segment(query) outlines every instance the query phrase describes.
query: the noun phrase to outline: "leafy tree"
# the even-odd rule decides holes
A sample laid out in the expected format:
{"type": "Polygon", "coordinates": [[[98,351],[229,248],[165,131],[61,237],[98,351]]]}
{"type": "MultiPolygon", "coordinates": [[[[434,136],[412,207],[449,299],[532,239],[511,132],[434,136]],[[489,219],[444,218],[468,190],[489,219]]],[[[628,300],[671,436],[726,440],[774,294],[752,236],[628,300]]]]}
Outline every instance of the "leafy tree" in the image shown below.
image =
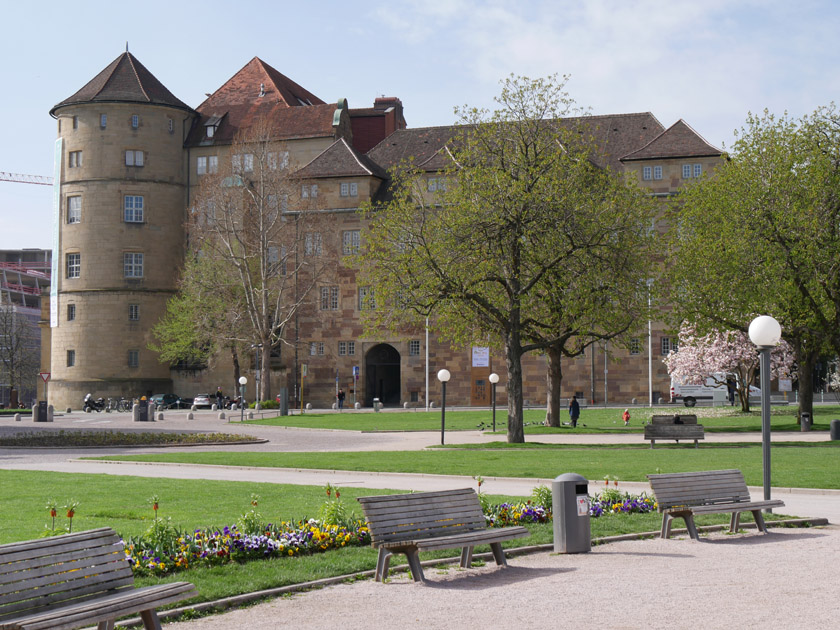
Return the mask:
{"type": "Polygon", "coordinates": [[[749,115],[730,156],[711,177],[684,191],[674,219],[673,245],[668,266],[676,320],[693,321],[705,327],[718,327],[746,331],[753,313],[770,313],[782,324],[783,336],[793,346],[798,370],[800,412],[812,412],[814,366],[821,353],[828,349],[840,353],[840,138],[840,116],[833,105],[796,121],[786,115],[778,118],[767,112],[760,116],[749,115]]]}
{"type": "Polygon", "coordinates": [[[359,263],[362,273],[377,290],[377,302],[386,306],[370,313],[367,326],[389,326],[398,330],[432,315],[431,325],[452,344],[487,343],[505,351],[508,389],[508,442],[523,442],[522,356],[530,351],[549,351],[574,356],[594,338],[605,338],[628,325],[612,326],[622,298],[613,291],[620,284],[625,295],[639,293],[639,267],[632,261],[625,266],[632,254],[646,259],[650,207],[642,193],[594,162],[597,154],[580,120],[564,118],[578,111],[557,78],[531,80],[512,77],[504,81],[496,112],[467,108],[458,109],[462,124],[454,129],[452,139],[437,157],[441,168],[435,175],[437,192],[429,194],[427,174],[409,164],[394,175],[390,202],[367,209],[371,227],[359,263]],[[610,316],[602,316],[605,304],[610,316]]]}
{"type": "MultiPolygon", "coordinates": [[[[750,340],[747,334],[740,331],[722,331],[714,330],[704,335],[698,335],[694,326],[685,323],[680,330],[678,350],[671,353],[663,359],[670,376],[686,384],[703,384],[709,379],[720,386],[726,386],[733,380],[743,412],[750,412],[749,387],[753,384],[760,367],[760,359],[754,344],[750,340]]],[[[778,378],[790,378],[793,372],[793,354],[791,346],[787,342],[783,341],[771,351],[771,375],[778,378]]]]}

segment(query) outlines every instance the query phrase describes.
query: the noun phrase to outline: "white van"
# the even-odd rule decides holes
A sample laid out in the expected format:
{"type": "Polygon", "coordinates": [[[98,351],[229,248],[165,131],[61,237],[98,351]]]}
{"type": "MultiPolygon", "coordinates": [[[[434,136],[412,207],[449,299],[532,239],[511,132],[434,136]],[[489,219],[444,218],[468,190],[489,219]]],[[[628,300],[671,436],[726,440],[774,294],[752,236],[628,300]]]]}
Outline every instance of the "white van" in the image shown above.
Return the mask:
{"type": "MultiPolygon", "coordinates": [[[[717,378],[708,377],[702,385],[683,384],[672,376],[670,393],[672,402],[682,401],[686,407],[694,407],[698,401],[710,402],[713,406],[718,404],[722,405],[728,403],[728,389],[725,383],[725,376],[721,373],[717,378]]],[[[760,396],[760,389],[754,386],[750,386],[749,391],[750,397],[760,396]]]]}

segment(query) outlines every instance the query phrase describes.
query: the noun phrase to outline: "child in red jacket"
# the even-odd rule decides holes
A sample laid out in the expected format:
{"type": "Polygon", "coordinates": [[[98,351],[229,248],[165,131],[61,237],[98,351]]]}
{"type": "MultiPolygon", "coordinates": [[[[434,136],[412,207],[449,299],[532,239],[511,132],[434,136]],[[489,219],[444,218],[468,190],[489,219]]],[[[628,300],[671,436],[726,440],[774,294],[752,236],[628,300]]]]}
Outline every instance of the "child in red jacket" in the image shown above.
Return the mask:
{"type": "Polygon", "coordinates": [[[624,422],[624,426],[628,426],[629,424],[630,417],[629,410],[625,409],[622,415],[622,418],[624,422]]]}

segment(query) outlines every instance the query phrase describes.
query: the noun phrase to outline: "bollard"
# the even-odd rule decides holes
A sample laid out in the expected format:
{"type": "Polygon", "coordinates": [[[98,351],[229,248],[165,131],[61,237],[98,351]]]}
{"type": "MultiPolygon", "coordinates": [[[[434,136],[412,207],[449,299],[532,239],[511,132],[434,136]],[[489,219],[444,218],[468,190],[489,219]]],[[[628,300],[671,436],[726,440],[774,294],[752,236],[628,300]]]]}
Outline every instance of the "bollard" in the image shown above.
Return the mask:
{"type": "Polygon", "coordinates": [[[15,421],[20,422],[21,420],[21,415],[20,413],[16,413],[15,415],[14,413],[14,419],[15,421]]]}
{"type": "Polygon", "coordinates": [[[811,430],[811,414],[807,412],[801,412],[801,432],[807,432],[811,430]]]}
{"type": "Polygon", "coordinates": [[[361,403],[359,402],[355,402],[354,405],[354,409],[359,410],[361,407],[361,403]]]}
{"type": "Polygon", "coordinates": [[[189,420],[193,420],[194,418],[194,414],[191,412],[189,412],[186,419],[189,420]]]}
{"type": "Polygon", "coordinates": [[[249,420],[253,420],[254,418],[254,413],[253,411],[249,411],[247,417],[249,420]]]}
{"type": "Polygon", "coordinates": [[[162,412],[158,412],[156,415],[156,419],[159,421],[163,421],[164,419],[164,413],[162,412]]]}
{"type": "Polygon", "coordinates": [[[220,420],[224,420],[225,418],[226,417],[224,412],[220,412],[218,416],[218,417],[220,420]]]}
{"type": "Polygon", "coordinates": [[[591,537],[588,490],[588,480],[582,476],[574,473],[567,473],[557,477],[552,484],[553,533],[554,537],[554,553],[584,553],[591,551],[591,537]]]}

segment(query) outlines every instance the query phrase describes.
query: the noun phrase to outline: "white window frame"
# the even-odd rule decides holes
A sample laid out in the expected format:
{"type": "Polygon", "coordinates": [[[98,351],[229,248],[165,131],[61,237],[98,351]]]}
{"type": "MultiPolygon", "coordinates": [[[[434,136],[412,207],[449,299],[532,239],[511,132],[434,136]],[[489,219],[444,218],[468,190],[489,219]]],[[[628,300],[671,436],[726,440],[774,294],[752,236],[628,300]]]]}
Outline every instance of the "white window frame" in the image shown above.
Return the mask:
{"type": "Polygon", "coordinates": [[[207,164],[208,160],[206,156],[199,156],[196,160],[196,171],[197,175],[203,175],[207,174],[207,164]]]}
{"type": "Polygon", "coordinates": [[[144,268],[144,254],[141,252],[124,252],[124,278],[143,278],[144,268]]]}
{"type": "Polygon", "coordinates": [[[310,344],[310,356],[324,356],[325,352],[325,347],[323,341],[311,341],[310,344]]]}
{"type": "Polygon", "coordinates": [[[339,341],[338,344],[338,355],[341,356],[346,356],[347,354],[347,342],[345,341],[339,341]]]}
{"type": "Polygon", "coordinates": [[[334,311],[338,310],[339,304],[339,287],[335,286],[326,286],[321,287],[320,296],[320,310],[327,311],[334,311]]]}
{"type": "Polygon", "coordinates": [[[662,180],[663,178],[663,171],[662,166],[654,166],[653,169],[653,176],[654,180],[662,180]]]}
{"type": "Polygon", "coordinates": [[[301,188],[301,198],[317,198],[318,194],[318,184],[303,184],[301,188]]]}
{"type": "Polygon", "coordinates": [[[128,303],[128,321],[140,321],[140,310],[139,312],[140,305],[137,303],[128,303]]]}
{"type": "Polygon", "coordinates": [[[322,235],[318,232],[310,232],[305,235],[304,253],[308,256],[318,256],[322,255],[322,235]]]}
{"type": "Polygon", "coordinates": [[[670,337],[661,337],[660,344],[661,354],[664,356],[670,355],[669,354],[678,350],[678,343],[676,338],[670,337]]]}
{"type": "Polygon", "coordinates": [[[242,167],[243,171],[248,173],[253,172],[254,168],[254,155],[247,153],[242,155],[242,167]]]}
{"type": "Polygon", "coordinates": [[[360,286],[358,289],[358,310],[375,310],[376,306],[375,297],[375,291],[373,287],[367,286],[360,286]]]}
{"type": "Polygon", "coordinates": [[[421,345],[420,340],[409,340],[409,356],[420,356],[421,345]]]}
{"type": "Polygon", "coordinates": [[[629,351],[630,355],[637,355],[641,354],[641,341],[639,337],[631,338],[630,343],[629,351]]]}
{"type": "Polygon", "coordinates": [[[696,178],[700,178],[702,175],[702,165],[700,164],[694,164],[693,167],[693,177],[696,178]]]}
{"type": "Polygon", "coordinates": [[[345,230],[342,234],[342,253],[345,255],[349,255],[358,254],[360,248],[361,230],[345,230]]]}
{"type": "Polygon", "coordinates": [[[144,223],[144,197],[141,195],[124,195],[123,216],[123,220],[127,223],[144,223]]]}
{"type": "Polygon", "coordinates": [[[81,167],[83,162],[83,153],[80,149],[76,151],[70,151],[68,159],[68,168],[74,168],[81,167]]]}
{"type": "Polygon", "coordinates": [[[141,150],[125,150],[125,166],[144,167],[144,152],[141,150]]]}
{"type": "Polygon", "coordinates": [[[652,167],[650,166],[644,166],[642,170],[642,179],[646,181],[648,181],[652,180],[652,167]]]}
{"type": "Polygon", "coordinates": [[[341,182],[340,185],[340,197],[358,197],[358,184],[355,182],[341,182]]]}
{"type": "Polygon", "coordinates": [[[106,129],[107,127],[107,114],[102,113],[104,114],[100,114],[100,128],[102,129],[106,129]]]}
{"type": "Polygon", "coordinates": [[[76,318],[76,303],[71,303],[67,305],[66,321],[74,321],[76,318]]]}
{"type": "Polygon", "coordinates": [[[682,178],[685,179],[690,179],[692,176],[692,165],[690,164],[684,164],[682,167],[682,178]]]}
{"type": "Polygon", "coordinates": [[[82,202],[81,194],[67,197],[67,224],[75,224],[81,222],[82,202]]]}
{"type": "Polygon", "coordinates": [[[71,279],[80,278],[81,266],[81,253],[76,252],[66,254],[66,278],[71,279]]]}
{"type": "Polygon", "coordinates": [[[218,155],[212,155],[208,156],[207,171],[208,174],[214,174],[218,172],[218,155]]]}
{"type": "Polygon", "coordinates": [[[355,341],[348,341],[347,344],[347,355],[350,356],[354,356],[355,354],[355,341]]]}
{"type": "Polygon", "coordinates": [[[139,115],[135,114],[131,116],[131,126],[134,130],[139,128],[139,115]]]}

